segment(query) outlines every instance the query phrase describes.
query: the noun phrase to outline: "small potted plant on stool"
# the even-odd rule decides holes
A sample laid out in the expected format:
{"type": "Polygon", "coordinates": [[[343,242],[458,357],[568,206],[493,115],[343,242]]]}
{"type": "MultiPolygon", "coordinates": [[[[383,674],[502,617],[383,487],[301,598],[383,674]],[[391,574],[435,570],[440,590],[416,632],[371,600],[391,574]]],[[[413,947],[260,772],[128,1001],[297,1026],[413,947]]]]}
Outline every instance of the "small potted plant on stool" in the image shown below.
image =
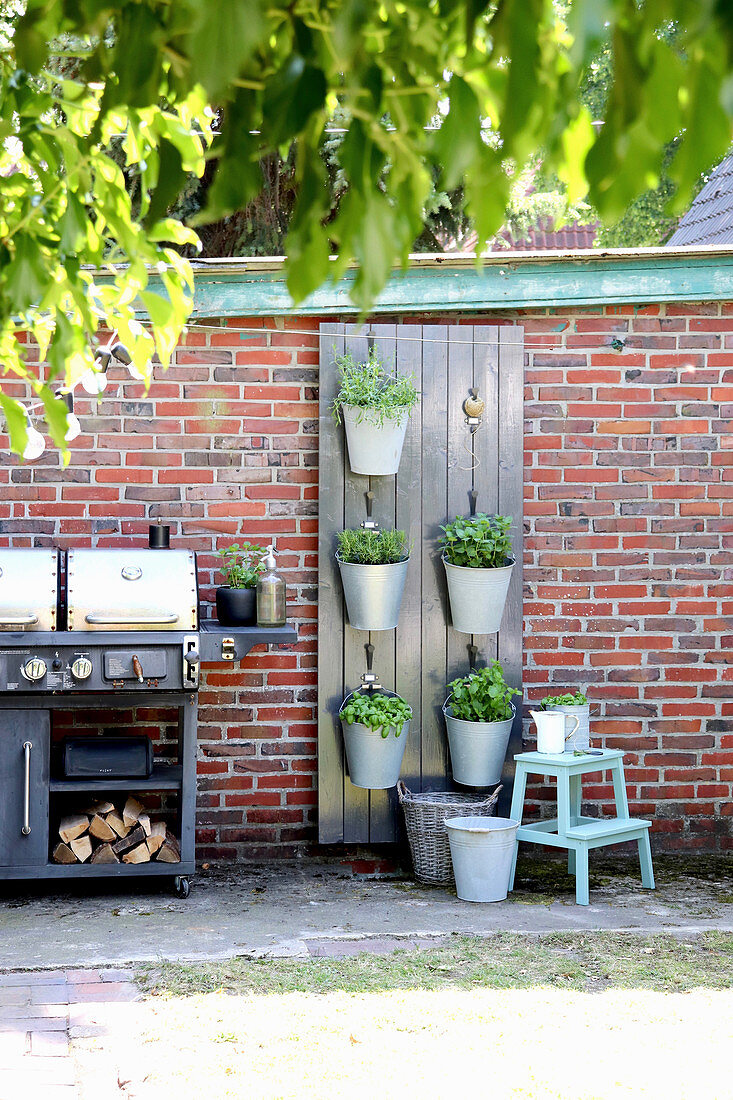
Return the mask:
{"type": "Polygon", "coordinates": [[[256,624],[256,589],[259,576],[264,572],[263,556],[266,552],[264,547],[246,542],[241,545],[234,544],[217,552],[217,556],[222,559],[221,571],[228,583],[216,589],[216,609],[218,622],[225,626],[247,626],[256,624]]]}

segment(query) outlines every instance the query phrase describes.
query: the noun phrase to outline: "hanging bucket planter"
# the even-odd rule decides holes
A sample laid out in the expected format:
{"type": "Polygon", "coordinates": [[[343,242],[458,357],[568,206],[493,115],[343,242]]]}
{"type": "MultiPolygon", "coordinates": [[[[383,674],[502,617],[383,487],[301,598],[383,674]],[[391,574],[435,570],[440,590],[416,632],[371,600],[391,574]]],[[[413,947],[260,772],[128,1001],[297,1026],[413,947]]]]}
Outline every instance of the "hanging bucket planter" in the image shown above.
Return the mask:
{"type": "Polygon", "coordinates": [[[356,787],[368,789],[386,789],[394,787],[398,781],[409,730],[411,710],[397,694],[386,691],[363,692],[355,691],[345,699],[339,715],[341,721],[350,782],[356,787]],[[371,724],[378,720],[380,710],[387,716],[386,722],[378,726],[371,724]],[[400,711],[399,717],[392,723],[389,718],[390,710],[400,711]],[[360,717],[352,711],[363,711],[363,721],[348,719],[360,717]]]}
{"type": "Polygon", "coordinates": [[[500,568],[477,568],[453,565],[443,556],[442,560],[446,571],[452,623],[455,630],[473,634],[492,634],[499,630],[507,598],[514,562],[500,568]]]}
{"type": "Polygon", "coordinates": [[[512,704],[512,715],[509,719],[494,722],[468,721],[454,717],[449,698],[443,705],[454,781],[464,786],[485,787],[500,781],[514,718],[515,710],[512,704]]]}
{"type": "Polygon", "coordinates": [[[395,475],[398,470],[409,417],[409,407],[396,407],[389,417],[381,410],[342,404],[340,409],[345,427],[350,467],[353,473],[380,476],[395,475]]]}
{"type": "Polygon", "coordinates": [[[409,559],[391,564],[353,564],[342,561],[337,553],[336,558],[341,576],[349,623],[354,629],[372,631],[396,629],[405,585],[409,559]]]}
{"type": "Polygon", "coordinates": [[[507,896],[519,822],[508,818],[472,817],[447,818],[445,825],[448,835],[458,898],[471,902],[493,902],[505,900],[507,896]]]}

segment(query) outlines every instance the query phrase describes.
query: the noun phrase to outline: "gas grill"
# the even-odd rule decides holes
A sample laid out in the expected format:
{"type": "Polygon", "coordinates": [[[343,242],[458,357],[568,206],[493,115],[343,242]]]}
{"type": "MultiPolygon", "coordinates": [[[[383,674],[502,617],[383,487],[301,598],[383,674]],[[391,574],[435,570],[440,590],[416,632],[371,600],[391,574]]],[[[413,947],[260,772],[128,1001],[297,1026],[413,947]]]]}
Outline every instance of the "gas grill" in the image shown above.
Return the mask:
{"type": "Polygon", "coordinates": [[[211,622],[199,623],[196,555],[188,550],[131,548],[94,550],[0,549],[0,772],[5,786],[0,799],[0,878],[173,874],[178,891],[187,896],[189,875],[194,871],[197,694],[202,663],[240,660],[257,643],[294,643],[297,634],[293,628],[223,627],[211,622]],[[144,797],[145,792],[173,792],[177,802],[175,826],[181,850],[180,864],[55,864],[50,857],[54,820],[73,794],[90,799],[116,792],[144,797]],[[51,743],[51,711],[60,710],[130,709],[141,706],[178,709],[178,761],[156,764],[149,779],[66,778],[55,769],[51,743]]]}

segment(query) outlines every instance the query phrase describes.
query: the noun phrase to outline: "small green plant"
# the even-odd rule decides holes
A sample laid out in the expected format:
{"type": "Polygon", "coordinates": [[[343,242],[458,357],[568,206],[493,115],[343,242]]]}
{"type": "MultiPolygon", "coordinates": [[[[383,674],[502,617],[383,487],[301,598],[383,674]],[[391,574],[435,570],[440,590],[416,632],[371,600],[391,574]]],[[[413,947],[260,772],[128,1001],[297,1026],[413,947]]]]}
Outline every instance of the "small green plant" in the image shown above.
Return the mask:
{"type": "Polygon", "coordinates": [[[355,692],[339,713],[339,719],[348,724],[359,723],[375,731],[381,731],[381,736],[386,739],[393,728],[396,737],[400,736],[404,723],[412,718],[412,708],[399,696],[392,697],[376,692],[355,692]]]}
{"type": "Polygon", "coordinates": [[[522,693],[506,684],[501,664],[495,660],[487,667],[471,672],[467,675],[453,681],[448,685],[451,713],[453,717],[472,722],[495,722],[504,721],[512,717],[512,697],[522,693]]]}
{"type": "Polygon", "coordinates": [[[217,552],[217,556],[222,559],[221,571],[230,587],[238,589],[249,588],[256,588],[259,576],[264,572],[265,568],[262,558],[267,551],[264,547],[246,542],[241,545],[234,544],[217,552]]]}
{"type": "Polygon", "coordinates": [[[357,363],[351,354],[340,355],[335,358],[335,365],[340,375],[340,388],[330,409],[336,421],[341,422],[341,405],[351,405],[361,410],[357,416],[357,422],[363,421],[365,410],[370,410],[375,414],[379,425],[383,425],[385,419],[396,420],[400,423],[409,415],[420,398],[411,376],[401,378],[388,374],[376,352],[372,350],[366,363],[357,363]]]}
{"type": "Polygon", "coordinates": [[[552,706],[578,706],[587,704],[588,700],[585,694],[578,690],[575,694],[569,693],[556,696],[547,696],[543,698],[540,704],[541,709],[545,710],[552,706]]]}
{"type": "Polygon", "coordinates": [[[337,535],[337,553],[340,560],[345,563],[366,565],[391,564],[403,561],[409,557],[410,547],[408,546],[406,532],[399,530],[377,530],[361,529],[346,529],[337,535]]]}
{"type": "Polygon", "coordinates": [[[444,534],[441,540],[441,545],[446,561],[452,565],[475,568],[498,568],[508,565],[513,561],[511,541],[509,535],[512,525],[512,517],[497,515],[492,516],[482,513],[478,513],[471,517],[456,517],[455,521],[440,527],[444,534]]]}

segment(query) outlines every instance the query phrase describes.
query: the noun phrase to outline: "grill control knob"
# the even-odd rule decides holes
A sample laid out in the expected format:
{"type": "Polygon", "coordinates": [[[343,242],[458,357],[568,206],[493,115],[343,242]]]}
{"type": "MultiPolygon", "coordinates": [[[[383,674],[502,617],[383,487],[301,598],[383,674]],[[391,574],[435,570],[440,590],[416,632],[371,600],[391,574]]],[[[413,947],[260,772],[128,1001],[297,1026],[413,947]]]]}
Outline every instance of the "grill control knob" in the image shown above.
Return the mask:
{"type": "Polygon", "coordinates": [[[72,662],[71,669],[72,675],[77,680],[85,680],[91,675],[92,669],[92,661],[85,657],[79,657],[72,662]]]}
{"type": "Polygon", "coordinates": [[[27,661],[23,666],[22,670],[25,677],[31,681],[40,681],[46,675],[47,669],[46,662],[40,658],[34,657],[27,661]]]}

